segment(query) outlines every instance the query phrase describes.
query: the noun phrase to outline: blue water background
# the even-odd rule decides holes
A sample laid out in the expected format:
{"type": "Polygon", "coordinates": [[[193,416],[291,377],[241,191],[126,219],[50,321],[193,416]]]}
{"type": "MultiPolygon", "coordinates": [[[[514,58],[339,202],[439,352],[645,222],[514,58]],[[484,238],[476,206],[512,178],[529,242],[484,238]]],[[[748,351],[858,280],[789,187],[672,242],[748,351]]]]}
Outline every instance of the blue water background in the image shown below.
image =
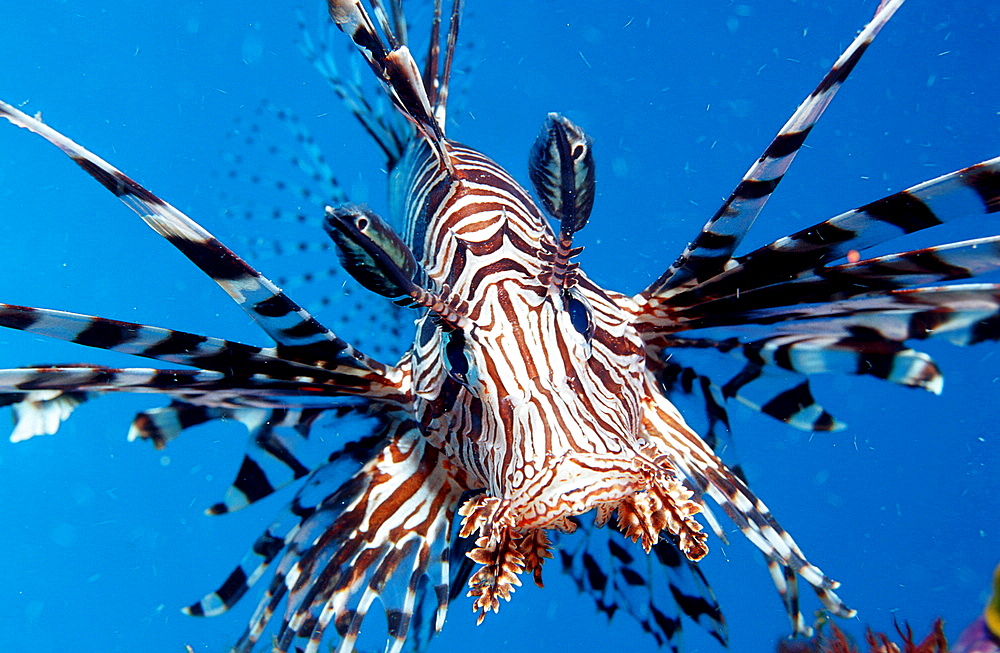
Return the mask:
{"type": "MultiPolygon", "coordinates": [[[[599,186],[594,217],[580,237],[586,271],[609,288],[637,293],[672,261],[875,9],[875,0],[719,2],[469,2],[449,135],[483,150],[526,182],[526,154],[547,111],[565,112],[595,139],[599,186]]],[[[59,433],[16,445],[0,442],[0,650],[29,653],[80,652],[221,652],[243,630],[255,592],[231,613],[211,620],[185,617],[178,610],[217,585],[286,500],[287,493],[230,516],[209,518],[201,510],[220,498],[241,460],[244,435],[238,427],[212,427],[188,432],[162,452],[124,439],[133,414],[162,400],[121,396],[85,404],[59,433]]],[[[222,216],[232,197],[261,191],[243,179],[227,179],[235,118],[251,115],[264,98],[295,111],[317,136],[345,187],[384,210],[380,155],[298,50],[299,29],[289,3],[6,1],[0,20],[0,97],[35,113],[196,218],[227,242],[270,224],[240,222],[222,216]]],[[[962,350],[934,343],[928,346],[947,375],[943,397],[865,379],[822,379],[815,392],[850,429],[811,437],[767,418],[733,409],[737,445],[753,486],[815,564],[844,584],[839,594],[860,613],[848,628],[857,633],[864,622],[886,630],[903,618],[922,633],[936,615],[944,616],[952,636],[979,611],[1000,546],[997,488],[1000,344],[962,350]]],[[[753,231],[744,250],[923,180],[1000,154],[1000,10],[994,0],[955,2],[910,1],[879,37],[821,122],[753,231]]],[[[266,344],[265,338],[215,285],[53,147],[5,123],[0,126],[0,297],[4,302],[65,309],[266,344]]],[[[478,629],[465,599],[454,604],[436,651],[653,651],[653,643],[623,614],[609,624],[550,562],[544,591],[526,586],[478,629]]],[[[729,546],[714,540],[704,568],[727,614],[732,651],[767,652],[789,627],[760,556],[734,530],[729,546]]],[[[0,365],[77,362],[142,365],[123,357],[6,330],[0,334],[0,365]]],[[[689,624],[688,651],[718,651],[718,645],[689,624]]],[[[987,216],[953,233],[997,234],[996,219],[987,216]]],[[[323,18],[321,5],[302,8],[311,24],[323,18]]],[[[809,613],[819,605],[806,587],[803,607],[809,613]]]]}

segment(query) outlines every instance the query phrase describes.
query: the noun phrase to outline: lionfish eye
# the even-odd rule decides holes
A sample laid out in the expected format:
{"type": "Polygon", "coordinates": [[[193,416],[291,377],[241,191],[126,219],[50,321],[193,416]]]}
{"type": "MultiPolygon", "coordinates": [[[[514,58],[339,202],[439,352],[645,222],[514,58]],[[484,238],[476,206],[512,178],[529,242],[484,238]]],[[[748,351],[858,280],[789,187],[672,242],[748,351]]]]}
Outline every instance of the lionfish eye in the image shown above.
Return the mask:
{"type": "Polygon", "coordinates": [[[565,291],[563,294],[563,301],[565,309],[569,315],[571,323],[575,330],[583,336],[588,344],[593,336],[594,326],[590,307],[575,291],[565,291]]]}
{"type": "Polygon", "coordinates": [[[464,334],[460,329],[446,330],[443,334],[444,340],[445,362],[450,376],[455,380],[464,385],[468,384],[469,361],[466,355],[465,350],[466,342],[464,334]]]}

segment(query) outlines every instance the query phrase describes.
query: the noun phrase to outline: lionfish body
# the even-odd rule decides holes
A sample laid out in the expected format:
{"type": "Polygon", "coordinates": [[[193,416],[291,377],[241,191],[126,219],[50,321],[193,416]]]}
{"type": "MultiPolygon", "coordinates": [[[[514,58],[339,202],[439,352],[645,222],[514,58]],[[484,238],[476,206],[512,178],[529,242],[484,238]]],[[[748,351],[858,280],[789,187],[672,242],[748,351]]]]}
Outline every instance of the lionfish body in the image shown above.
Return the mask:
{"type": "Polygon", "coordinates": [[[345,342],[191,219],[63,135],[4,103],[0,115],[54,143],[218,283],[275,342],[271,348],[59,311],[2,305],[0,325],[183,366],[177,369],[54,366],[0,370],[4,396],[18,417],[15,440],[54,431],[76,405],[98,394],[117,391],[165,393],[172,403],[137,415],[130,434],[162,446],[185,429],[217,418],[243,422],[253,437],[237,479],[212,514],[234,511],[305,477],[295,497],[218,590],[185,610],[208,616],[227,610],[270,570],[274,573],[236,650],[254,650],[276,615],[273,649],[316,651],[332,628],[344,652],[352,650],[374,600],[385,607],[392,651],[442,628],[446,609],[467,582],[479,618],[508,598],[524,572],[541,582],[541,568],[559,534],[585,530],[583,544],[562,548],[560,561],[605,612],[613,613],[627,586],[649,586],[648,600],[625,607],[660,643],[671,643],[681,625],[664,604],[672,601],[724,641],[722,617],[695,563],[708,552],[699,514],[720,537],[723,532],[706,505],[710,497],[764,554],[797,632],[809,631],[798,609],[797,575],[813,587],[827,609],[844,617],[852,613],[832,591],[837,585],[811,564],[745,483],[712,449],[727,424],[726,401],[734,398],[802,429],[831,430],[839,424],[811,398],[808,376],[823,373],[863,374],[939,392],[942,377],[930,359],[904,343],[940,335],[960,345],[998,339],[998,286],[989,284],[928,285],[973,276],[1000,267],[999,236],[861,260],[858,252],[894,237],[962,216],[994,212],[1000,208],[1000,160],[987,161],[848,212],[742,256],[734,252],[816,121],[900,0],[884,3],[691,244],[657,281],[634,297],[602,289],[579,269],[572,237],[588,222],[594,199],[592,142],[574,123],[551,113],[531,153],[530,176],[538,201],[490,158],[445,136],[447,87],[461,7],[454,5],[443,61],[439,61],[440,5],[436,6],[430,49],[423,75],[405,43],[398,3],[392,19],[374,2],[378,28],[358,0],[329,0],[331,17],[354,41],[410,127],[401,130],[369,111],[351,86],[334,85],[389,157],[391,197],[403,221],[402,235],[367,207],[350,204],[327,208],[324,224],[348,272],[367,289],[417,311],[413,344],[394,366],[375,360],[345,342]],[[695,598],[673,583],[664,595],[632,567],[638,553],[604,534],[613,526],[698,590],[695,598]],[[325,416],[367,419],[369,433],[318,455],[309,439],[312,427],[325,416]],[[743,369],[724,383],[684,362],[686,353],[709,350],[735,358],[743,369]],[[696,395],[704,405],[710,431],[698,436],[671,400],[696,395]]]}
{"type": "Polygon", "coordinates": [[[387,240],[391,254],[410,250],[403,260],[355,272],[361,283],[388,296],[407,296],[430,310],[417,322],[417,336],[408,360],[414,416],[422,437],[463,474],[467,489],[485,490],[462,505],[463,535],[479,534],[471,558],[484,566],[471,580],[476,608],[497,610],[497,596],[508,598],[517,572],[532,571],[540,578],[540,564],[549,555],[544,529],[574,530],[573,517],[597,509],[602,523],[616,510],[627,517],[627,532],[649,548],[667,528],[693,560],[705,554],[700,524],[690,518],[698,509],[670,461],[671,449],[655,445],[643,429],[644,414],[654,411],[655,382],[646,378],[643,343],[633,324],[638,310],[630,298],[606,292],[591,282],[570,262],[572,233],[585,224],[594,192],[589,140],[570,121],[551,115],[535,148],[532,171],[540,195],[562,220],[558,238],[528,193],[505,170],[475,150],[447,139],[404,47],[389,54],[376,42],[375,27],[356,6],[330,5],[335,20],[349,31],[382,78],[402,81],[389,92],[424,137],[412,144],[394,172],[404,189],[407,243],[382,225],[367,234],[382,219],[356,206],[330,212],[328,227],[346,260],[358,246],[375,262],[387,240]],[[408,281],[422,273],[423,287],[409,291],[381,278],[396,273],[396,262],[408,281]]]}

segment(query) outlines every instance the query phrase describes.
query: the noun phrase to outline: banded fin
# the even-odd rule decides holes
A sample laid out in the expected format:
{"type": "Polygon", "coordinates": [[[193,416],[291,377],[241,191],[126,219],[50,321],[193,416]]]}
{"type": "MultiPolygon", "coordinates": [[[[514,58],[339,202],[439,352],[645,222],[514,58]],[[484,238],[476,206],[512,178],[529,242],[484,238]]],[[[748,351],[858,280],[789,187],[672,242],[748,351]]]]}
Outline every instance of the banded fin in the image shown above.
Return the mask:
{"type": "Polygon", "coordinates": [[[248,653],[260,639],[283,599],[289,601],[272,645],[277,653],[293,650],[316,653],[331,625],[341,637],[338,652],[352,652],[365,616],[376,597],[383,602],[389,626],[389,652],[397,653],[406,641],[419,593],[433,590],[438,599],[435,629],[441,629],[447,605],[450,581],[448,544],[453,515],[464,490],[442,466],[438,452],[427,445],[412,422],[396,423],[388,437],[389,444],[349,480],[328,494],[286,545],[268,589],[251,620],[250,625],[233,650],[248,653]]]}
{"type": "Polygon", "coordinates": [[[880,6],[874,17],[840,56],[818,85],[795,111],[760,157],[751,167],[729,197],[677,260],[654,282],[640,294],[646,299],[697,284],[722,272],[729,264],[736,249],[782,178],[810,132],[877,34],[904,1],[890,0],[880,6]]]}
{"type": "MultiPolygon", "coordinates": [[[[857,262],[818,268],[814,273],[773,285],[741,292],[738,298],[728,298],[722,301],[729,306],[729,312],[741,312],[752,306],[751,312],[778,307],[793,307],[804,304],[829,302],[832,297],[841,302],[855,296],[872,296],[876,293],[892,290],[904,290],[932,283],[974,278],[1000,269],[1000,236],[992,236],[883,256],[857,262]]],[[[705,304],[685,313],[703,312],[707,317],[722,308],[707,301],[705,304]]]]}
{"type": "Polygon", "coordinates": [[[856,262],[826,267],[817,270],[817,279],[801,278],[787,283],[797,285],[796,291],[802,303],[812,302],[821,297],[845,297],[868,290],[904,289],[927,284],[973,278],[1000,269],[1000,236],[990,236],[876,257],[856,262]]]}
{"type": "MultiPolygon", "coordinates": [[[[350,442],[329,454],[329,444],[321,439],[310,441],[310,433],[318,418],[331,408],[289,409],[237,408],[200,406],[174,400],[169,406],[141,413],[135,418],[128,439],[150,439],[158,449],[190,427],[216,419],[233,420],[242,423],[250,433],[250,441],[235,479],[226,492],[224,499],[206,510],[206,514],[217,515],[238,510],[264,498],[321,466],[356,452],[356,446],[350,442]]],[[[335,409],[341,431],[347,427],[343,419],[353,408],[348,406],[335,409]]]]}
{"type": "MultiPolygon", "coordinates": [[[[660,361],[662,368],[653,363],[649,368],[664,395],[681,413],[690,417],[692,413],[681,408],[686,401],[704,412],[705,428],[695,429],[703,441],[735,475],[745,482],[745,476],[737,458],[726,404],[727,398],[723,396],[722,390],[710,377],[699,373],[693,368],[679,364],[676,357],[671,356],[668,360],[660,361]]],[[[728,537],[711,508],[705,501],[703,492],[700,488],[687,484],[693,499],[701,504],[701,513],[715,535],[725,544],[729,543],[728,537]]]]}
{"type": "MultiPolygon", "coordinates": [[[[763,337],[744,340],[734,338],[718,341],[706,338],[664,339],[658,341],[664,348],[655,350],[660,358],[671,359],[682,349],[712,349],[733,357],[745,366],[739,376],[749,380],[759,375],[760,370],[770,367],[804,376],[823,374],[866,375],[902,385],[924,388],[937,394],[941,391],[941,374],[928,355],[903,346],[900,341],[885,337],[878,332],[861,326],[844,326],[827,329],[811,329],[807,327],[800,331],[793,326],[763,337]]],[[[731,381],[722,392],[725,398],[734,396],[739,385],[731,381]]]]}
{"type": "Polygon", "coordinates": [[[352,367],[347,374],[313,365],[282,359],[276,348],[263,348],[198,334],[69,312],[4,304],[0,304],[0,326],[63,340],[90,347],[139,356],[156,360],[226,373],[230,378],[263,375],[275,379],[307,378],[314,383],[323,382],[352,393],[365,394],[367,385],[352,367]]]}
{"type": "Polygon", "coordinates": [[[598,529],[588,517],[576,518],[578,530],[570,535],[554,533],[563,569],[572,579],[581,593],[589,595],[595,602],[597,609],[611,619],[620,611],[634,618],[643,630],[651,635],[659,646],[675,652],[680,652],[683,629],[682,614],[696,623],[724,646],[728,638],[725,622],[719,605],[699,566],[683,556],[671,542],[662,540],[656,544],[648,555],[637,549],[636,545],[621,538],[613,524],[598,529]]]}
{"type": "Polygon", "coordinates": [[[196,602],[182,609],[183,613],[190,616],[217,616],[229,610],[254,586],[267,571],[273,561],[297,534],[301,520],[309,517],[315,508],[299,508],[294,504],[285,509],[273,523],[254,541],[251,550],[247,552],[236,567],[219,587],[196,602]]]}
{"type": "MultiPolygon", "coordinates": [[[[827,330],[783,330],[779,333],[742,341],[734,337],[719,342],[708,338],[658,339],[649,354],[663,361],[663,369],[657,371],[657,379],[669,398],[677,394],[694,395],[697,381],[701,395],[708,396],[705,407],[711,424],[726,415],[723,403],[732,398],[755,410],[807,431],[837,431],[845,426],[815,401],[807,377],[820,374],[865,375],[906,386],[921,388],[939,395],[943,386],[943,376],[931,357],[865,328],[832,327],[827,330]],[[742,366],[720,386],[694,370],[702,368],[718,367],[718,363],[691,356],[702,351],[713,352],[731,357],[742,366]]],[[[705,440],[715,449],[711,436],[705,440]]],[[[716,430],[712,424],[710,435],[716,430]]]]}
{"type": "Polygon", "coordinates": [[[872,292],[842,301],[775,307],[747,311],[722,318],[706,318],[695,323],[696,328],[725,326],[733,334],[750,333],[764,329],[779,333],[842,334],[847,337],[854,330],[862,329],[883,339],[901,342],[941,336],[959,347],[998,339],[998,314],[1000,310],[1000,284],[977,283],[872,292]]]}
{"type": "Polygon", "coordinates": [[[0,392],[48,390],[73,391],[172,392],[181,393],[187,391],[197,394],[218,388],[225,377],[222,373],[208,370],[172,370],[148,368],[113,368],[102,366],[80,365],[61,365],[0,369],[0,392]]]}
{"type": "Polygon", "coordinates": [[[6,103],[0,101],[0,116],[44,138],[61,150],[89,174],[136,212],[145,222],[178,249],[225,290],[278,345],[283,357],[326,362],[332,366],[355,369],[363,373],[385,374],[385,366],[359,352],[323,326],[270,282],[189,217],[147,190],[102,159],[91,153],[63,135],[6,103]]]}
{"type": "Polygon", "coordinates": [[[676,362],[672,354],[651,348],[649,353],[655,353],[663,367],[654,371],[661,390],[672,403],[678,404],[677,395],[687,396],[696,399],[700,396],[700,402],[704,411],[705,428],[697,431],[708,446],[722,458],[724,452],[731,448],[732,440],[729,416],[725,405],[726,399],[722,394],[721,390],[708,376],[698,373],[694,367],[687,367],[676,362]]]}
{"type": "Polygon", "coordinates": [[[700,350],[714,350],[742,361],[744,367],[719,388],[725,398],[735,398],[749,407],[806,430],[836,430],[844,426],[814,401],[806,376],[825,373],[865,375],[940,394],[944,377],[931,357],[904,344],[908,341],[938,338],[961,347],[1000,339],[1000,284],[963,284],[948,286],[872,292],[842,301],[775,307],[729,313],[724,318],[706,317],[687,326],[706,329],[724,327],[725,339],[647,335],[647,351],[650,358],[696,367],[687,354],[700,350]]]}
{"type": "Polygon", "coordinates": [[[811,585],[827,610],[839,616],[850,617],[854,614],[833,591],[839,584],[825,576],[821,570],[810,563],[788,533],[780,526],[766,506],[755,496],[741,479],[731,472],[694,432],[684,422],[679,412],[664,398],[653,392],[647,394],[642,430],[652,443],[661,443],[661,449],[675,467],[683,473],[690,484],[701,494],[707,495],[718,504],[751,543],[755,545],[776,568],[789,570],[790,582],[776,583],[796,632],[807,634],[811,631],[798,610],[796,574],[811,585]]]}
{"type": "Polygon", "coordinates": [[[238,510],[264,498],[292,482],[307,475],[324,460],[328,445],[313,442],[310,449],[309,436],[312,426],[322,413],[322,409],[269,409],[242,408],[223,410],[220,416],[236,420],[243,424],[249,432],[251,445],[247,449],[235,479],[226,492],[224,499],[206,510],[206,514],[217,515],[238,510]]]}
{"type": "Polygon", "coordinates": [[[7,396],[16,393],[25,395],[37,391],[82,392],[90,396],[99,393],[121,392],[165,395],[172,398],[204,406],[229,407],[314,408],[325,409],[352,405],[358,401],[329,390],[325,385],[275,379],[262,375],[240,378],[240,387],[233,387],[232,380],[222,373],[208,370],[137,368],[115,368],[93,365],[61,365],[0,369],[0,395],[5,397],[4,405],[16,404],[14,398],[7,396]]]}
{"type": "Polygon", "coordinates": [[[936,394],[940,393],[943,381],[940,371],[928,355],[859,328],[842,335],[821,335],[792,333],[776,335],[746,343],[739,348],[739,355],[750,365],[761,367],[771,366],[806,376],[820,374],[841,374],[868,375],[901,385],[924,388],[936,394]]]}
{"type": "MultiPolygon", "coordinates": [[[[441,162],[447,162],[448,158],[443,155],[444,126],[437,121],[425,88],[425,84],[418,66],[407,46],[399,43],[392,29],[384,19],[380,21],[389,43],[385,43],[376,30],[375,26],[360,0],[328,0],[329,13],[335,24],[353,40],[378,78],[384,85],[395,105],[425,136],[439,154],[441,162]]],[[[381,6],[378,2],[372,4],[377,8],[381,6]]]]}
{"type": "Polygon", "coordinates": [[[728,415],[724,404],[733,398],[754,411],[760,412],[799,429],[807,431],[835,431],[843,429],[845,425],[828,412],[813,396],[808,379],[799,371],[784,369],[761,356],[758,350],[762,345],[744,347],[732,341],[718,342],[707,340],[693,342],[685,341],[678,349],[670,346],[674,343],[668,339],[664,349],[650,351],[665,363],[663,369],[656,372],[656,377],[666,396],[672,400],[678,393],[693,397],[695,393],[694,382],[698,383],[698,393],[702,397],[710,426],[710,437],[702,438],[718,455],[722,453],[716,447],[717,432],[729,436],[728,428],[724,431],[717,431],[716,427],[725,418],[724,424],[728,427],[728,415]],[[684,355],[684,347],[715,348],[718,353],[727,353],[743,363],[742,368],[722,384],[718,384],[706,375],[698,373],[695,369],[706,366],[705,361],[695,361],[684,355]]]}
{"type": "Polygon", "coordinates": [[[216,590],[183,609],[186,614],[194,616],[216,616],[232,608],[267,571],[273,562],[294,540],[303,522],[310,518],[332,489],[340,486],[385,444],[381,434],[374,432],[350,441],[333,453],[322,467],[317,469],[275,520],[258,538],[236,567],[216,590]]]}
{"type": "MultiPolygon", "coordinates": [[[[231,168],[227,177],[243,183],[223,199],[228,205],[227,214],[249,223],[236,236],[253,266],[266,260],[272,268],[279,264],[283,274],[271,278],[285,293],[299,295],[300,304],[344,339],[378,360],[397,361],[412,339],[412,313],[389,302],[373,302],[337,263],[335,244],[326,238],[317,238],[328,204],[347,201],[315,140],[294,113],[265,102],[252,121],[238,121],[236,128],[229,133],[231,168]],[[371,324],[384,324],[386,328],[373,330],[371,324]],[[271,234],[283,233],[281,239],[271,234]]],[[[390,113],[412,134],[412,128],[391,108],[390,113]]],[[[330,23],[340,44],[343,35],[330,23]]]]}
{"type": "MultiPolygon", "coordinates": [[[[430,38],[423,76],[426,93],[433,108],[433,112],[438,124],[445,126],[447,117],[447,105],[451,72],[463,10],[464,0],[452,0],[452,7],[443,61],[440,52],[441,4],[443,0],[435,0],[430,38]]],[[[406,25],[401,15],[396,20],[397,25],[406,25]]],[[[398,8],[402,3],[394,3],[398,8]]]]}
{"type": "MultiPolygon", "coordinates": [[[[348,76],[340,71],[335,58],[328,45],[331,35],[327,32],[337,29],[332,26],[322,34],[318,43],[310,34],[300,10],[297,14],[301,34],[303,39],[300,48],[308,60],[332,88],[334,92],[385,154],[387,171],[391,172],[402,156],[408,142],[414,133],[410,123],[398,118],[399,114],[393,111],[385,111],[386,103],[378,101],[382,96],[373,102],[363,90],[359,76],[355,74],[348,76]]],[[[339,203],[348,200],[344,198],[333,200],[339,203]]]]}
{"type": "Polygon", "coordinates": [[[168,443],[180,435],[184,430],[221,417],[221,410],[215,407],[192,404],[181,401],[172,401],[169,405],[139,412],[133,420],[128,435],[128,441],[145,440],[151,441],[157,450],[163,450],[168,443]]]}
{"type": "MultiPolygon", "coordinates": [[[[319,227],[323,207],[330,202],[346,202],[348,198],[313,135],[294,112],[264,100],[254,112],[252,120],[240,117],[234,121],[234,126],[226,135],[228,141],[221,156],[229,166],[225,174],[227,180],[254,187],[256,196],[262,195],[261,189],[281,195],[280,206],[270,207],[269,217],[283,223],[319,227]],[[270,127],[279,128],[278,134],[271,134],[270,127]],[[287,197],[293,198],[294,204],[283,201],[287,197]],[[300,175],[305,177],[306,181],[295,181],[300,175]]],[[[234,188],[227,183],[228,190],[220,189],[220,196],[227,202],[235,201],[237,207],[249,201],[244,192],[234,188]]],[[[237,208],[231,208],[226,212],[237,215],[245,214],[237,208]]],[[[243,237],[243,241],[254,242],[251,237],[243,237]]]]}
{"type": "MultiPolygon", "coordinates": [[[[740,299],[756,290],[774,286],[770,293],[790,304],[808,301],[808,294],[799,299],[799,289],[789,283],[818,276],[832,278],[844,273],[863,291],[888,279],[891,288],[899,284],[913,285],[939,279],[961,278],[963,274],[975,275],[997,268],[996,239],[955,243],[830,267],[822,265],[846,256],[851,251],[859,252],[892,239],[957,219],[1000,212],[1000,156],[919,184],[779,239],[737,259],[736,264],[715,277],[670,297],[668,302],[675,320],[691,312],[699,314],[713,309],[712,301],[740,299]]],[[[649,297],[648,310],[654,313],[664,297],[649,297]]],[[[848,292],[851,286],[847,283],[838,290],[848,292]]]]}
{"type": "Polygon", "coordinates": [[[722,386],[723,394],[735,398],[746,406],[804,431],[825,432],[842,430],[846,425],[837,419],[815,400],[808,380],[770,368],[760,368],[754,365],[748,364],[741,373],[722,386]]]}
{"type": "MultiPolygon", "coordinates": [[[[310,440],[310,433],[317,419],[332,408],[274,408],[202,406],[173,401],[169,406],[139,413],[133,421],[128,440],[149,439],[159,450],[186,429],[216,419],[236,421],[244,425],[249,433],[249,443],[234,481],[227,489],[223,500],[206,509],[206,514],[217,515],[241,509],[270,495],[285,486],[307,475],[326,460],[329,444],[322,441],[310,440]]],[[[337,416],[344,417],[342,409],[337,416]]]]}
{"type": "Polygon", "coordinates": [[[136,368],[119,369],[97,366],[67,365],[59,367],[46,367],[40,366],[0,370],[0,406],[11,405],[15,424],[10,437],[11,442],[19,442],[35,436],[55,434],[79,405],[104,393],[114,391],[147,392],[196,396],[204,394],[222,376],[215,372],[184,370],[177,371],[136,368]]]}

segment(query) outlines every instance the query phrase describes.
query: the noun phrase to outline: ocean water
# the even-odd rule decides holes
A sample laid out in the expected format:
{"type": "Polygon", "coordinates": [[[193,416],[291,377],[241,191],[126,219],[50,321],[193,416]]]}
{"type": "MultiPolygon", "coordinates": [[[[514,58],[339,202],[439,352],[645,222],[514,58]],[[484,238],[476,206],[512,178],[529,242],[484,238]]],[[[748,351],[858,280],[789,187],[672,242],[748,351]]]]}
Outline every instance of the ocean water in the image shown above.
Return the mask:
{"type": "MultiPolygon", "coordinates": [[[[590,225],[579,236],[582,265],[600,284],[636,293],[670,264],[876,8],[875,0],[718,2],[495,2],[468,2],[448,134],[489,154],[525,183],[527,152],[547,112],[562,111],[595,138],[599,195],[590,225]]],[[[235,220],[226,209],[272,202],[273,189],[248,179],[257,168],[285,175],[266,148],[241,144],[264,99],[290,109],[314,135],[351,196],[385,210],[379,152],[298,50],[301,33],[292,3],[151,2],[7,1],[0,20],[0,95],[96,152],[239,248],[249,239],[282,237],[278,226],[265,220],[235,220]]],[[[159,398],[103,397],[79,409],[58,434],[0,446],[0,651],[29,652],[222,652],[240,634],[254,605],[254,590],[233,612],[211,619],[186,618],[178,609],[216,587],[289,496],[287,492],[232,515],[207,518],[201,510],[219,500],[241,461],[245,435],[236,426],[193,429],[163,451],[124,440],[134,412],[162,403],[159,398]]],[[[1000,343],[964,349],[928,344],[947,377],[942,397],[861,378],[823,379],[815,391],[826,407],[850,426],[844,432],[811,435],[733,407],[737,448],[754,488],[815,564],[844,584],[839,593],[860,615],[843,626],[857,634],[865,623],[886,630],[899,618],[921,632],[940,614],[953,638],[980,609],[1000,548],[997,496],[1000,343]]],[[[880,35],[815,131],[743,246],[752,247],[913,184],[1000,154],[1000,9],[993,0],[946,2],[910,0],[880,35]]],[[[54,148],[5,122],[0,129],[0,299],[8,303],[57,308],[266,344],[245,315],[208,279],[54,148]]],[[[608,623],[550,562],[544,590],[526,586],[478,628],[465,599],[454,604],[435,651],[653,650],[655,644],[624,614],[608,623]]],[[[734,529],[727,546],[712,538],[704,569],[724,609],[734,652],[770,652],[789,625],[761,558],[734,529]]],[[[129,358],[11,331],[0,332],[0,366],[79,361],[134,366],[129,358]]],[[[913,244],[999,233],[989,216],[913,244]]],[[[689,623],[687,651],[719,651],[718,645],[689,623]]],[[[310,30],[320,31],[322,2],[300,5],[310,30]]],[[[284,261],[278,258],[259,265],[266,275],[281,276],[284,261]]],[[[413,14],[418,40],[429,11],[418,5],[413,14]]],[[[291,137],[277,128],[274,144],[288,147],[291,137]]],[[[803,589],[807,615],[820,605],[803,589]]]]}

